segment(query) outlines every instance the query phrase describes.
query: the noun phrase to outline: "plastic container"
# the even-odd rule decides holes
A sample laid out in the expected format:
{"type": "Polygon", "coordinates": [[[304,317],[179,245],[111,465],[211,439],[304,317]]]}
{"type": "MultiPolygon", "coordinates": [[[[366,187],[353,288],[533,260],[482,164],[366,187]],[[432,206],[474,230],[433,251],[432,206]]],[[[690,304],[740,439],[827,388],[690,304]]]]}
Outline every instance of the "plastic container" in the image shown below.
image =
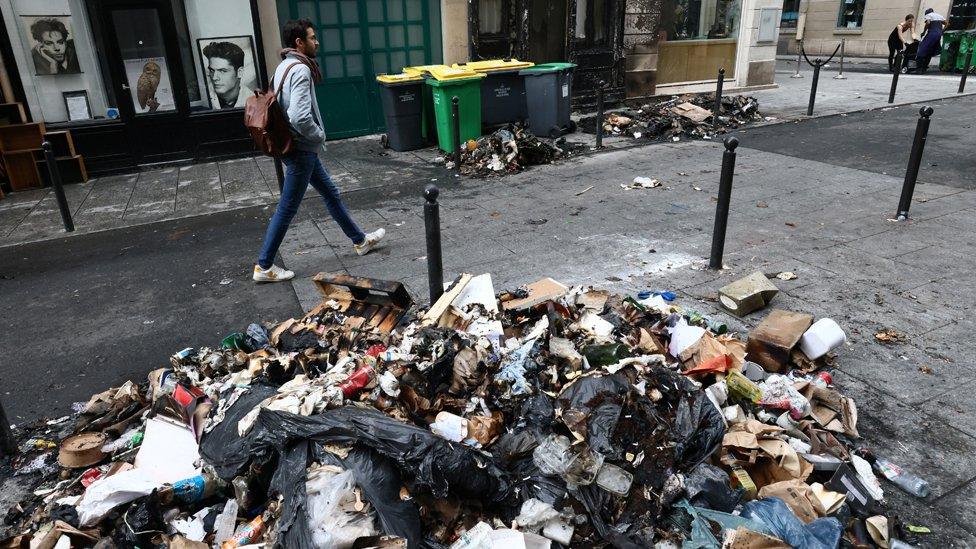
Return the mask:
{"type": "Polygon", "coordinates": [[[535,66],[531,63],[514,59],[476,61],[453,65],[453,68],[473,70],[486,76],[481,82],[482,126],[494,126],[526,120],[527,116],[525,81],[520,71],[535,66]]]}
{"type": "Polygon", "coordinates": [[[607,491],[620,496],[627,496],[633,481],[633,475],[627,471],[613,464],[605,463],[596,475],[596,484],[607,491]]]}
{"type": "Polygon", "coordinates": [[[905,470],[885,458],[877,457],[874,462],[873,467],[880,474],[903,490],[919,498],[926,498],[930,493],[930,488],[928,482],[905,470]]]}
{"type": "Polygon", "coordinates": [[[426,82],[432,93],[432,105],[436,126],[437,143],[440,149],[447,152],[453,152],[452,100],[455,96],[459,98],[459,128],[461,143],[481,136],[481,89],[480,84],[485,75],[464,69],[456,69],[442,65],[427,68],[425,74],[429,75],[426,82]]]}
{"type": "Polygon", "coordinates": [[[800,342],[800,348],[809,359],[815,360],[823,356],[832,350],[842,345],[847,341],[846,334],[834,320],[827,318],[822,318],[814,323],[802,336],[800,342]]]}
{"type": "Polygon", "coordinates": [[[520,71],[525,80],[526,102],[528,117],[528,127],[533,134],[555,138],[575,130],[575,126],[570,118],[572,90],[572,75],[576,65],[571,63],[550,63],[539,65],[520,71]]]}
{"type": "Polygon", "coordinates": [[[380,75],[376,77],[380,89],[380,93],[387,131],[386,144],[395,151],[410,151],[424,147],[423,124],[423,96],[424,84],[423,77],[415,74],[402,73],[395,75],[380,75]]]}

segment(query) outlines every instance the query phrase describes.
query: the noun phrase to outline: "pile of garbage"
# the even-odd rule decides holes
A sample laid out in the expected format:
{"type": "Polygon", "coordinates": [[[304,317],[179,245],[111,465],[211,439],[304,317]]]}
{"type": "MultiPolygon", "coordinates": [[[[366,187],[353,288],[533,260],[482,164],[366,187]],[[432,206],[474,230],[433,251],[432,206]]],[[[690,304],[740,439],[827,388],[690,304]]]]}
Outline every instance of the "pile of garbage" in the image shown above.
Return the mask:
{"type": "MultiPolygon", "coordinates": [[[[562,158],[570,156],[582,148],[582,145],[568,142],[564,137],[554,140],[538,138],[521,124],[509,124],[489,135],[483,136],[475,140],[468,140],[461,150],[461,164],[460,171],[463,175],[481,177],[519,172],[528,166],[552,163],[562,158]]],[[[447,160],[446,164],[449,169],[456,167],[455,160],[447,160]]]]}
{"type": "MultiPolygon", "coordinates": [[[[637,108],[629,108],[607,113],[603,121],[604,136],[625,136],[637,139],[677,141],[683,138],[706,139],[764,119],[759,110],[759,104],[757,98],[739,95],[722,97],[722,108],[718,115],[718,124],[714,125],[715,94],[686,94],[653,104],[645,104],[637,108]]],[[[579,124],[580,128],[588,133],[596,134],[596,116],[582,118],[579,124]]]]}
{"type": "MultiPolygon", "coordinates": [[[[895,547],[904,534],[882,514],[883,490],[874,471],[923,497],[928,485],[858,445],[856,404],[832,387],[831,371],[843,333],[831,320],[775,309],[744,341],[727,332],[727,325],[679,305],[672,292],[645,292],[631,297],[544,280],[496,295],[490,275],[460,275],[429,308],[417,308],[401,284],[335,275],[316,276],[324,301],[304,316],[272,325],[253,324],[223,340],[219,348],[183,349],[139,384],[129,382],[91,397],[73,416],[42,423],[24,441],[12,467],[35,481],[32,494],[6,514],[13,533],[1,547],[167,547],[406,548],[691,547],[834,548],[844,539],[861,546],[895,547]]],[[[756,278],[722,290],[722,303],[742,314],[766,306],[775,291],[756,278]]]]}

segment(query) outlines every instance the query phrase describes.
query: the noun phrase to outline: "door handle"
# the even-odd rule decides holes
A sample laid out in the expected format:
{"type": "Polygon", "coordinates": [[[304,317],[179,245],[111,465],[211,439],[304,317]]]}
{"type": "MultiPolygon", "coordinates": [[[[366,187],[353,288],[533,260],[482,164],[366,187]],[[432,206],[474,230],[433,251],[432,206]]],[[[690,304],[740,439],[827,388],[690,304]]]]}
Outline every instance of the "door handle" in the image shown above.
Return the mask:
{"type": "Polygon", "coordinates": [[[130,90],[130,86],[127,84],[122,84],[122,89],[125,90],[130,90]]]}

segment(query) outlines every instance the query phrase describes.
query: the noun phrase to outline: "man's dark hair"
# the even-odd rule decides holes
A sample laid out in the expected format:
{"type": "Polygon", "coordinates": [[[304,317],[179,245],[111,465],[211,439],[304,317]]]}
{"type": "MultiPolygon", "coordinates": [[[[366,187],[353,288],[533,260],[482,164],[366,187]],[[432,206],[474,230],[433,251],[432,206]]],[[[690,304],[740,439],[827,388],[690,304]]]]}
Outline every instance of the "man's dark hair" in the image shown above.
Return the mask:
{"type": "Polygon", "coordinates": [[[916,17],[912,14],[908,14],[907,16],[906,14],[905,20],[912,20],[916,17]]]}
{"type": "Polygon", "coordinates": [[[300,19],[296,20],[289,20],[283,25],[282,35],[283,47],[288,48],[294,48],[296,39],[306,40],[307,36],[307,30],[313,27],[313,23],[307,19],[300,19]]]}
{"type": "Polygon", "coordinates": [[[934,12],[935,10],[932,8],[927,8],[924,13],[926,15],[934,12]]]}
{"type": "Polygon", "coordinates": [[[57,32],[61,34],[64,39],[67,39],[69,34],[66,26],[62,21],[53,18],[49,19],[40,19],[33,23],[30,28],[32,37],[39,42],[43,40],[43,34],[50,32],[57,32]]]}
{"type": "Polygon", "coordinates": [[[225,59],[237,69],[243,68],[245,55],[243,49],[231,42],[222,41],[224,42],[212,42],[203,48],[203,53],[208,59],[216,57],[225,59]]]}

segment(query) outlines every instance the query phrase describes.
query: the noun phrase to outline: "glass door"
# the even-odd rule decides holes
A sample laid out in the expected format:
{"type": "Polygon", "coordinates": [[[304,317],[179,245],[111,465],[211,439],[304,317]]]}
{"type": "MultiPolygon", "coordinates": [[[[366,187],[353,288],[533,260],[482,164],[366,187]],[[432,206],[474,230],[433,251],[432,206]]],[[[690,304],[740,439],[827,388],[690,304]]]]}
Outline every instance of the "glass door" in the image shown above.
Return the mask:
{"type": "Polygon", "coordinates": [[[165,161],[185,156],[190,148],[190,139],[183,134],[186,130],[185,118],[188,108],[185,83],[170,2],[163,0],[125,1],[121,0],[102,0],[102,19],[105,29],[105,51],[115,89],[121,121],[125,122],[130,149],[137,163],[144,164],[165,161]]]}

